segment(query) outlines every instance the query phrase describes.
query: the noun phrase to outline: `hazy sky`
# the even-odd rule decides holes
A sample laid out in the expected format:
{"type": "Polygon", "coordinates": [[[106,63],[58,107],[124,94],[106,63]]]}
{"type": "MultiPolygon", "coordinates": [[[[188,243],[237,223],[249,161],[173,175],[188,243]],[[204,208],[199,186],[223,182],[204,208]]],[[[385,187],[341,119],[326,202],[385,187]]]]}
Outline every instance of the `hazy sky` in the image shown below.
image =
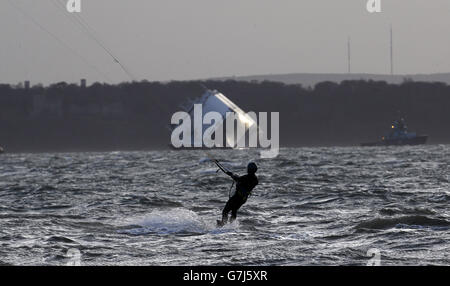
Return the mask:
{"type": "MultiPolygon", "coordinates": [[[[450,0],[382,0],[382,13],[367,13],[365,0],[125,0],[82,0],[82,10],[80,16],[96,33],[98,38],[137,79],[160,80],[179,80],[238,75],[272,74],[305,72],[312,73],[345,73],[347,69],[347,38],[351,36],[352,50],[352,73],[389,73],[389,27],[392,22],[394,32],[395,72],[404,74],[450,72],[450,0]]],[[[59,4],[66,4],[67,0],[0,0],[0,34],[1,38],[0,59],[0,82],[16,83],[25,79],[46,84],[58,81],[78,82],[81,77],[89,81],[116,82],[130,80],[129,76],[111,58],[79,25],[74,15],[67,13],[59,4]],[[28,16],[12,6],[11,1],[21,8],[28,16]],[[42,30],[39,25],[54,35],[57,39],[42,30]]]]}

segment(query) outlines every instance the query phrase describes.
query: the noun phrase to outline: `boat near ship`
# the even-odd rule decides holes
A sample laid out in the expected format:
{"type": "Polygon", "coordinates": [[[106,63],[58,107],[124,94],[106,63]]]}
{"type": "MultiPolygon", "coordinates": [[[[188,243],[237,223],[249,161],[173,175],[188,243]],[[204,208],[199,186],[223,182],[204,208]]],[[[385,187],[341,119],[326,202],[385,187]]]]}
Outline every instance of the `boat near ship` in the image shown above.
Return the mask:
{"type": "Polygon", "coordinates": [[[427,143],[428,135],[418,135],[414,132],[409,132],[407,127],[403,118],[399,120],[395,120],[392,124],[391,128],[391,132],[387,135],[382,137],[381,140],[376,142],[362,143],[361,146],[392,146],[399,145],[397,146],[408,145],[421,145],[427,143]]]}

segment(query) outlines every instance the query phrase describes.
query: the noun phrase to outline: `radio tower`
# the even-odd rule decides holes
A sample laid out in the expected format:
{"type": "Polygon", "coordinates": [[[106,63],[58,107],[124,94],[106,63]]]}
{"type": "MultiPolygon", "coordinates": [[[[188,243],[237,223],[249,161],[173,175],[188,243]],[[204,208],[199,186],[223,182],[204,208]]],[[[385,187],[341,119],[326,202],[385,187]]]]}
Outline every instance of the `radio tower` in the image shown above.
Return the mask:
{"type": "Polygon", "coordinates": [[[390,30],[390,61],[391,75],[394,75],[394,70],[393,53],[393,36],[392,25],[391,23],[390,30]]]}
{"type": "Polygon", "coordinates": [[[347,45],[348,51],[348,74],[352,73],[351,72],[351,46],[350,37],[348,37],[348,41],[347,45]]]}

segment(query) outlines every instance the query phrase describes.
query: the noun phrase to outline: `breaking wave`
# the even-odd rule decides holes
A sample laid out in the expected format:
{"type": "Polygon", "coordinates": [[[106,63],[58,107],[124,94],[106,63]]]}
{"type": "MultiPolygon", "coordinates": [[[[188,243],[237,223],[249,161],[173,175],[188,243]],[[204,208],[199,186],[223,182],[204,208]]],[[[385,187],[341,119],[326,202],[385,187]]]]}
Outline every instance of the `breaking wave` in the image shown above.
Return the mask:
{"type": "Polygon", "coordinates": [[[151,212],[151,213],[140,218],[131,219],[129,226],[130,228],[119,230],[119,233],[138,235],[149,234],[153,233],[158,234],[204,234],[213,228],[213,224],[206,222],[194,212],[183,208],[176,208],[174,209],[160,211],[160,210],[151,212]]]}

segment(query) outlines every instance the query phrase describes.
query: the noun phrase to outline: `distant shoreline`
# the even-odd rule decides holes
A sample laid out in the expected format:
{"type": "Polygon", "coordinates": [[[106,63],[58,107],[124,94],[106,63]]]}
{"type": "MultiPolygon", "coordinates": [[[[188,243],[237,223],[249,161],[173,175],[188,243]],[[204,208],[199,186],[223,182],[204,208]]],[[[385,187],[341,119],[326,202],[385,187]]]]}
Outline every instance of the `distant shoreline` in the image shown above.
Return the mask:
{"type": "Polygon", "coordinates": [[[312,88],[275,82],[263,81],[259,82],[228,80],[209,80],[165,83],[145,81],[113,85],[97,83],[89,85],[79,85],[62,82],[45,87],[31,84],[19,86],[0,85],[0,143],[7,152],[77,151],[152,150],[166,150],[170,140],[170,119],[175,112],[182,111],[182,106],[201,96],[206,88],[218,90],[247,112],[280,112],[280,146],[358,146],[362,143],[377,141],[388,132],[392,121],[400,116],[405,117],[410,131],[428,135],[430,144],[450,143],[450,133],[446,132],[450,123],[450,85],[436,82],[418,82],[406,80],[399,84],[390,84],[384,81],[373,81],[357,80],[338,83],[327,81],[318,83],[312,88]]]}
{"type": "Polygon", "coordinates": [[[442,82],[450,85],[450,73],[412,74],[396,74],[392,75],[386,74],[358,73],[285,73],[281,74],[270,74],[248,75],[217,77],[211,78],[211,80],[225,80],[248,81],[255,81],[259,82],[264,81],[268,81],[281,82],[285,84],[300,84],[305,87],[314,87],[317,83],[328,81],[338,83],[348,80],[363,80],[384,81],[391,84],[400,84],[406,80],[410,80],[418,82],[442,82]]]}
{"type": "MultiPolygon", "coordinates": [[[[176,150],[169,148],[145,148],[141,149],[135,149],[113,150],[106,149],[104,150],[66,150],[28,151],[25,150],[21,151],[17,151],[1,153],[0,156],[4,156],[10,154],[14,155],[29,154],[67,154],[90,153],[94,154],[105,153],[113,153],[117,152],[121,153],[158,152],[165,152],[169,151],[178,152],[202,152],[202,149],[184,149],[176,150]]],[[[316,149],[339,148],[346,149],[344,148],[372,149],[370,148],[381,149],[410,148],[433,147],[443,145],[450,145],[450,142],[446,143],[441,143],[418,145],[413,146],[409,145],[405,146],[380,146],[364,147],[357,145],[344,145],[314,146],[284,146],[280,147],[280,150],[287,149],[316,149]]],[[[236,149],[211,149],[208,151],[229,151],[231,152],[236,149]]],[[[255,150],[261,150],[260,148],[255,150]]]]}

